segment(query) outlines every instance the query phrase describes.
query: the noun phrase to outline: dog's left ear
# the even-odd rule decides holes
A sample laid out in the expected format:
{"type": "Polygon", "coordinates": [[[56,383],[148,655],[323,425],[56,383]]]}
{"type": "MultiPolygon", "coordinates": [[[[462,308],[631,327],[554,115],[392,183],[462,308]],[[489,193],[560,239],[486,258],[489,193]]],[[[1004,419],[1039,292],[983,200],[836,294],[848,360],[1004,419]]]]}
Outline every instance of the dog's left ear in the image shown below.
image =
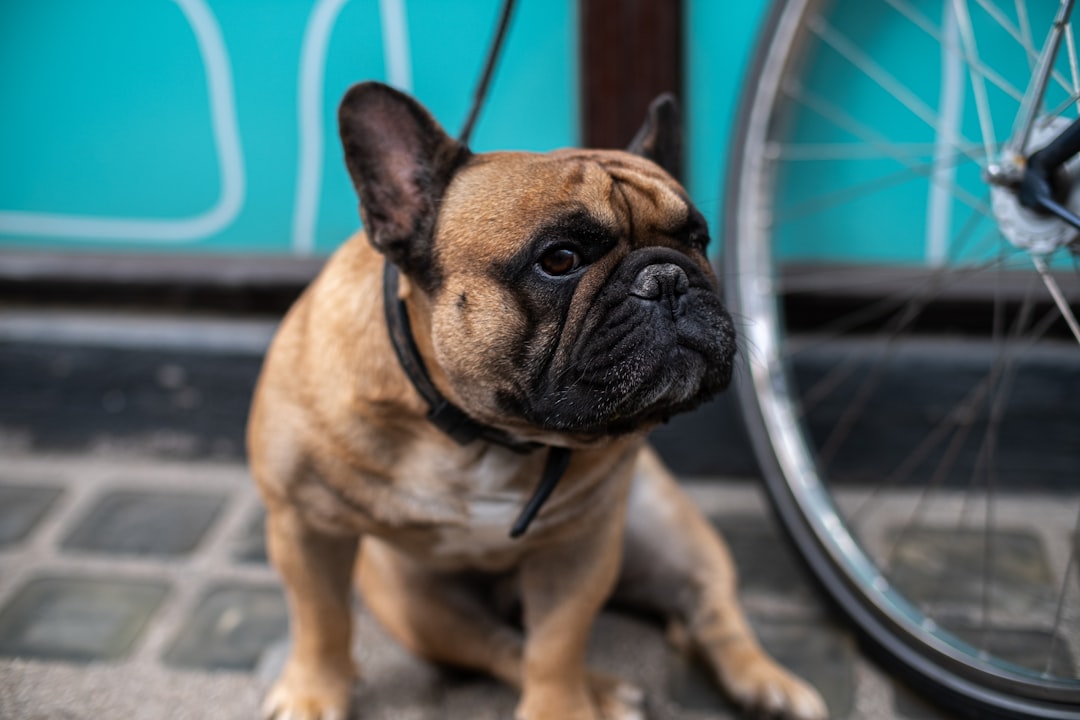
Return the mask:
{"type": "Polygon", "coordinates": [[[678,180],[681,176],[682,137],[681,114],[677,101],[671,93],[664,93],[653,100],[649,107],[645,122],[627,148],[629,152],[642,156],[656,163],[678,180]]]}
{"type": "Polygon", "coordinates": [[[384,84],[367,81],[353,86],[346,93],[339,107],[339,128],[347,167],[360,201],[360,212],[369,241],[401,270],[429,288],[436,282],[430,249],[439,203],[454,174],[470,155],[468,149],[447,135],[427,110],[414,99],[384,84]]]}

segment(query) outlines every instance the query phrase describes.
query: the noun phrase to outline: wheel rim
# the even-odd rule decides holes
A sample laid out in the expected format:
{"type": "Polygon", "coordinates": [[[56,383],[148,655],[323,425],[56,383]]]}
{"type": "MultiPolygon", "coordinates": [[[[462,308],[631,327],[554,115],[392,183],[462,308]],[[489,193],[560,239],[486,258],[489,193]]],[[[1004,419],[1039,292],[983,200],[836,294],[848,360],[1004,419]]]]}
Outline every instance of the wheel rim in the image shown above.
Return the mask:
{"type": "MultiPolygon", "coordinates": [[[[744,389],[769,439],[768,455],[788,481],[784,488],[801,510],[799,519],[854,595],[866,597],[848,612],[869,612],[882,632],[914,638],[919,652],[966,680],[1038,702],[1070,704],[1080,701],[1074,648],[1080,650],[1080,587],[1075,558],[1080,514],[1076,480],[1045,493],[1014,492],[1000,485],[1001,439],[1016,387],[1032,367],[1073,359],[1080,351],[1053,313],[1075,312],[1076,262],[1064,241],[1040,251],[1064,288],[1065,308],[1046,299],[1049,292],[1025,250],[1006,243],[1000,228],[1009,219],[1024,237],[1037,235],[1036,222],[994,197],[980,176],[1003,154],[1012,126],[1000,123],[1010,100],[1019,107],[1026,87],[996,68],[985,36],[1012,38],[1028,75],[1037,58],[1036,36],[1047,28],[1055,10],[1025,12],[1020,2],[1007,12],[988,2],[939,4],[890,1],[879,3],[797,1],[778,17],[744,122],[737,171],[730,180],[727,282],[732,303],[744,318],[749,369],[744,389]],[[886,475],[885,491],[836,484],[845,469],[845,449],[870,433],[858,427],[873,410],[873,394],[895,367],[937,352],[937,343],[867,335],[865,327],[881,320],[908,330],[931,303],[902,296],[861,318],[839,318],[862,332],[855,344],[829,336],[840,358],[857,351],[875,362],[807,378],[795,378],[792,369],[820,337],[799,343],[789,338],[778,296],[795,296],[811,285],[850,280],[850,269],[800,256],[804,238],[847,238],[845,231],[868,228],[866,216],[889,209],[901,215],[919,206],[926,243],[918,262],[892,239],[907,229],[882,228],[883,240],[862,260],[889,264],[875,279],[891,276],[897,285],[931,283],[930,294],[968,293],[986,277],[996,285],[1015,283],[1019,260],[1036,281],[991,304],[988,336],[971,341],[992,352],[988,371],[974,374],[968,393],[948,402],[920,441],[876,469],[886,475]],[[1044,530],[1072,534],[1072,542],[1056,540],[1051,561],[1055,593],[1002,591],[993,580],[1005,548],[1022,557],[1029,544],[1013,530],[1032,513],[1047,514],[1040,518],[1044,530]],[[918,565],[937,532],[945,542],[981,546],[984,585],[975,614],[959,618],[952,577],[937,577],[935,591],[918,565]],[[914,54],[912,48],[889,55],[907,36],[889,34],[896,27],[937,40],[936,93],[916,86],[918,73],[897,65],[914,54]],[[1045,634],[1046,656],[1043,662],[1014,658],[1003,645],[1016,640],[1020,631],[1045,634]],[[814,433],[814,414],[846,385],[850,400],[830,434],[814,433]],[[863,527],[877,518],[908,516],[907,526],[871,537],[863,527]],[[904,483],[916,471],[930,475],[929,489],[912,490],[904,483]],[[893,99],[898,107],[874,113],[874,93],[893,99]],[[955,107],[959,81],[967,80],[963,92],[971,113],[955,107]],[[974,469],[957,460],[973,446],[974,469]],[[932,138],[911,129],[919,123],[932,126],[932,138]],[[882,112],[912,116],[882,123],[882,112]],[[962,411],[977,412],[981,420],[962,419],[962,411]],[[869,168],[885,160],[892,171],[869,168]],[[989,530],[973,521],[980,511],[989,530]]],[[[1044,106],[1065,107],[1076,117],[1076,52],[1069,31],[1044,106]]],[[[1043,110],[1038,119],[1056,118],[1055,110],[1043,110]]]]}

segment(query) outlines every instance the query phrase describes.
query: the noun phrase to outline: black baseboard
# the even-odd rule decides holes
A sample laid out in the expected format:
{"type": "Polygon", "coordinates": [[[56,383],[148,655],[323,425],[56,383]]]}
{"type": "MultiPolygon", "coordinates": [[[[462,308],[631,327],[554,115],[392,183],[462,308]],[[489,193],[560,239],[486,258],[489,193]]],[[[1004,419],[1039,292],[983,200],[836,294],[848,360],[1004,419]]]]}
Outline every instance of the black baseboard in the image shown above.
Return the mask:
{"type": "Polygon", "coordinates": [[[201,312],[282,316],[322,267],[325,258],[298,258],[282,256],[222,255],[42,253],[0,250],[0,304],[39,307],[118,308],[145,311],[201,312]]]}
{"type": "MultiPolygon", "coordinates": [[[[247,412],[271,325],[233,327],[187,321],[166,331],[142,317],[109,336],[76,315],[54,325],[54,337],[0,325],[0,447],[39,452],[80,452],[107,450],[180,459],[243,460],[247,412]]],[[[816,441],[825,445],[872,367],[881,368],[878,387],[859,420],[858,442],[847,442],[830,465],[834,476],[857,484],[882,482],[883,469],[900,466],[909,452],[990,372],[996,354],[990,343],[932,338],[900,350],[870,339],[814,346],[799,355],[794,369],[802,387],[810,387],[841,362],[852,368],[850,382],[841,383],[813,415],[809,430],[816,441]]],[[[1061,343],[1025,353],[1013,366],[1006,417],[994,439],[998,470],[995,480],[1003,485],[1047,489],[1074,485],[1080,470],[1080,353],[1074,344],[1061,343]]],[[[677,417],[654,432],[652,441],[675,471],[684,476],[746,476],[758,473],[734,394],[730,391],[695,412],[677,417]]],[[[986,407],[971,419],[967,440],[950,451],[958,482],[965,482],[978,467],[986,425],[986,407]]],[[[925,482],[945,456],[947,443],[940,443],[899,482],[925,482]]]]}
{"type": "MultiPolygon", "coordinates": [[[[33,452],[68,453],[107,451],[174,459],[211,459],[235,461],[244,460],[244,432],[251,396],[263,358],[259,352],[216,349],[156,348],[101,344],[0,340],[0,447],[33,452]]],[[[693,414],[677,417],[654,433],[654,442],[676,471],[687,475],[727,474],[752,475],[755,467],[732,396],[723,396],[693,414]]]]}

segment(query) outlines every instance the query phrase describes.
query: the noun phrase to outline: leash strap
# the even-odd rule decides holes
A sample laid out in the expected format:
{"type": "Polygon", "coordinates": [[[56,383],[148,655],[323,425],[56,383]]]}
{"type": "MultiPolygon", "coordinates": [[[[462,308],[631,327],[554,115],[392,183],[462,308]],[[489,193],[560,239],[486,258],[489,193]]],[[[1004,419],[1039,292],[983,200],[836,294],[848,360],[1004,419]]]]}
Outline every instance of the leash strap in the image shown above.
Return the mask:
{"type": "Polygon", "coordinates": [[[514,8],[515,0],[504,0],[497,29],[488,53],[484,68],[475,91],[472,107],[459,135],[458,140],[462,145],[468,145],[473,130],[486,96],[505,37],[514,8]]]}
{"type": "Polygon", "coordinates": [[[564,475],[569,463],[571,452],[568,448],[550,446],[544,470],[539,483],[510,530],[510,537],[515,539],[521,537],[527,530],[531,523],[564,475]]]}

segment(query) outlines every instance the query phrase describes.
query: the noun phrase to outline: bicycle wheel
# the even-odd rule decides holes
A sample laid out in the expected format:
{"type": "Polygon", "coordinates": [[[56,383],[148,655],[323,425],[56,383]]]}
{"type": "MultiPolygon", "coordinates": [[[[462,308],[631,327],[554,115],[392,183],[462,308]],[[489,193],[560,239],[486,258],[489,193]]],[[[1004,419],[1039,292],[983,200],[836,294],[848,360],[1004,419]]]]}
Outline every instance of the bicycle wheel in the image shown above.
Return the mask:
{"type": "MultiPolygon", "coordinates": [[[[934,697],[978,717],[1080,718],[1080,570],[1080,337],[1073,325],[1080,295],[1077,232],[1065,223],[1022,208],[1013,185],[1001,179],[1003,163],[1022,170],[1022,157],[1045,145],[1077,116],[1080,76],[1069,13],[1072,3],[983,0],[788,0],[773,7],[744,91],[726,183],[724,278],[729,305],[745,327],[739,398],[777,514],[816,576],[867,638],[934,697]],[[1045,56],[1052,72],[1046,85],[1036,82],[1045,56]]],[[[1078,164],[1073,160],[1057,179],[1060,200],[1076,211],[1078,164]]]]}

